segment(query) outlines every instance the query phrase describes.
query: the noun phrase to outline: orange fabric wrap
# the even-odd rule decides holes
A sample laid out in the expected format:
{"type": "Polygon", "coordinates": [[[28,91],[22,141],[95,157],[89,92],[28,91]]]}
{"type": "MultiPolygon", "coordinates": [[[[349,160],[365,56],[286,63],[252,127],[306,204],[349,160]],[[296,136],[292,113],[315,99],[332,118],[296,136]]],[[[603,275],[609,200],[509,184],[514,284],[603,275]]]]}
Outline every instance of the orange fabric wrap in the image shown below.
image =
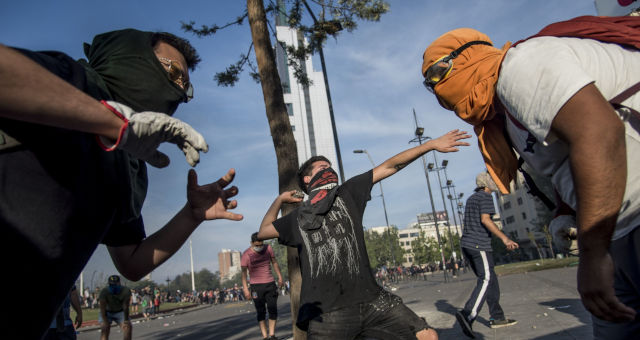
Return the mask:
{"type": "MultiPolygon", "coordinates": [[[[479,147],[488,170],[496,184],[502,193],[509,193],[509,183],[515,176],[517,168],[517,159],[504,134],[504,115],[496,115],[494,103],[496,85],[501,62],[511,44],[507,43],[500,49],[485,45],[473,45],[466,49],[453,60],[453,66],[450,75],[435,85],[434,90],[440,105],[446,109],[454,111],[457,116],[473,126],[478,139],[479,147]]],[[[460,28],[446,33],[435,40],[425,51],[423,56],[422,75],[438,59],[448,54],[468,42],[478,40],[492,43],[488,36],[476,30],[468,28],[460,28]]]]}

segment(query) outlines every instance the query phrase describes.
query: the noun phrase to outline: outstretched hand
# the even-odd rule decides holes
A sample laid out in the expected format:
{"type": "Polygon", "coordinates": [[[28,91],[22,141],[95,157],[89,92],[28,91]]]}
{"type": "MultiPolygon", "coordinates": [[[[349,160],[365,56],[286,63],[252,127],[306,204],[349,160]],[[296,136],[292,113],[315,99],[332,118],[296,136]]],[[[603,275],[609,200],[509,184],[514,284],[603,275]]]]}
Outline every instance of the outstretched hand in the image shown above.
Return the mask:
{"type": "Polygon", "coordinates": [[[233,213],[228,211],[237,207],[237,201],[228,199],[238,194],[238,188],[235,186],[225,189],[233,180],[235,175],[235,170],[231,169],[221,178],[215,182],[200,186],[197,182],[197,175],[195,170],[191,169],[188,174],[187,195],[187,203],[194,217],[199,221],[221,219],[227,219],[237,221],[244,219],[242,215],[233,213]]]}
{"type": "Polygon", "coordinates": [[[442,153],[455,152],[459,151],[458,146],[468,146],[471,144],[459,140],[470,138],[472,137],[465,131],[461,131],[457,129],[449,132],[437,138],[432,140],[431,143],[434,149],[442,153]]]}

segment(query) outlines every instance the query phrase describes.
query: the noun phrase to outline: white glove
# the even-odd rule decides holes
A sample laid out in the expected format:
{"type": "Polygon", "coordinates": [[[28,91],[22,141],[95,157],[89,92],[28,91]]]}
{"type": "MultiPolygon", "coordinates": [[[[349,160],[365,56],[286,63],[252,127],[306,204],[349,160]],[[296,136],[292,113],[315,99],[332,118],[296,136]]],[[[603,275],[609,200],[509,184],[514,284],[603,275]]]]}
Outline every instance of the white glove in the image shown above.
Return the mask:
{"type": "Polygon", "coordinates": [[[117,141],[113,143],[99,135],[98,142],[105,150],[110,151],[117,148],[127,152],[134,157],[145,161],[154,167],[161,168],[168,166],[170,161],[167,155],[157,150],[161,143],[168,142],[176,144],[184,153],[187,161],[191,166],[195,166],[199,161],[199,151],[208,152],[208,146],[203,136],[189,125],[164,113],[145,111],[147,112],[135,112],[126,105],[112,101],[100,101],[124,122],[117,141]]]}
{"type": "Polygon", "coordinates": [[[549,230],[553,238],[553,242],[556,246],[558,248],[563,251],[577,256],[579,252],[577,241],[577,229],[575,216],[570,215],[560,215],[551,220],[549,224],[549,230]]]}

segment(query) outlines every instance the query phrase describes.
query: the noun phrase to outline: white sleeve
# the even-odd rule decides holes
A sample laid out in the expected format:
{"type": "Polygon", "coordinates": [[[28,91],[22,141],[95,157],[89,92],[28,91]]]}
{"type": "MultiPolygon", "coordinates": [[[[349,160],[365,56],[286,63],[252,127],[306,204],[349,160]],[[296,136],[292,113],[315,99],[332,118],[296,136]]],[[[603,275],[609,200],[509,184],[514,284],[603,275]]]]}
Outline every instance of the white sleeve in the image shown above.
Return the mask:
{"type": "Polygon", "coordinates": [[[568,38],[541,37],[529,40],[508,51],[502,64],[497,85],[497,93],[499,98],[513,117],[521,123],[541,142],[545,141],[550,131],[553,119],[561,108],[574,94],[595,80],[583,68],[580,63],[582,58],[577,56],[578,51],[562,41],[568,38]]]}

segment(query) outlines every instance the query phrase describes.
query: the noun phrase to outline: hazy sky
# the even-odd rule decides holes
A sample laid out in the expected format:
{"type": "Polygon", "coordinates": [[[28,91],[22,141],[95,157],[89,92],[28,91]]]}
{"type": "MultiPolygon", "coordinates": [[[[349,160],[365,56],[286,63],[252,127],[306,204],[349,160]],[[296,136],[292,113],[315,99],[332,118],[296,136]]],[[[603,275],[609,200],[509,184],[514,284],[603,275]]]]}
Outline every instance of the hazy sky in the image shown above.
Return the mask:
{"type": "MultiPolygon", "coordinates": [[[[240,223],[221,220],[203,223],[192,235],[195,269],[218,270],[217,253],[223,248],[243,250],[248,247],[250,234],[256,231],[266,210],[278,194],[276,160],[265,112],[261,88],[245,73],[236,87],[218,87],[213,80],[213,75],[235,61],[250,46],[249,24],[220,31],[215,37],[199,38],[181,31],[179,22],[193,20],[198,24],[225,24],[242,13],[246,2],[238,0],[143,1],[137,0],[92,1],[88,0],[7,1],[0,12],[0,43],[35,50],[60,50],[76,58],[83,58],[82,43],[91,41],[96,34],[126,28],[166,31],[188,38],[199,52],[203,60],[191,77],[196,97],[189,103],[180,107],[174,116],[192,125],[204,135],[211,149],[196,168],[201,183],[216,180],[233,166],[237,172],[235,183],[240,189],[237,212],[245,215],[240,223]]],[[[457,127],[472,132],[471,127],[439,106],[433,95],[424,89],[420,72],[423,51],[430,42],[447,31],[461,27],[470,27],[488,34],[496,47],[534,34],[548,24],[582,15],[595,15],[594,0],[485,0],[439,1],[391,0],[389,12],[378,23],[363,23],[352,33],[344,32],[335,40],[328,40],[324,51],[345,175],[349,178],[370,169],[371,165],[365,154],[353,154],[353,149],[367,149],[376,164],[409,147],[415,128],[412,109],[416,110],[419,125],[425,127],[425,135],[435,137],[457,127]]],[[[164,169],[149,168],[150,186],[143,213],[148,236],[159,229],[184,205],[188,165],[176,146],[167,144],[160,148],[171,156],[171,165],[164,169]]],[[[389,222],[402,228],[415,221],[417,214],[431,211],[422,163],[418,160],[383,183],[389,222]]],[[[448,175],[465,198],[473,191],[475,175],[484,168],[474,136],[470,146],[454,154],[438,154],[438,161],[449,160],[448,175]]],[[[153,279],[159,282],[190,270],[188,242],[169,260],[153,273],[153,279]]],[[[99,247],[85,269],[87,284],[94,272],[110,275],[116,272],[104,245],[99,247]]],[[[364,227],[385,225],[379,187],[375,186],[364,217],[364,227]]],[[[437,187],[437,180],[433,172],[431,180],[436,208],[442,209],[442,200],[437,187]]],[[[428,161],[433,163],[433,156],[429,154],[428,161]]],[[[316,59],[315,68],[321,69],[316,59]]]]}

